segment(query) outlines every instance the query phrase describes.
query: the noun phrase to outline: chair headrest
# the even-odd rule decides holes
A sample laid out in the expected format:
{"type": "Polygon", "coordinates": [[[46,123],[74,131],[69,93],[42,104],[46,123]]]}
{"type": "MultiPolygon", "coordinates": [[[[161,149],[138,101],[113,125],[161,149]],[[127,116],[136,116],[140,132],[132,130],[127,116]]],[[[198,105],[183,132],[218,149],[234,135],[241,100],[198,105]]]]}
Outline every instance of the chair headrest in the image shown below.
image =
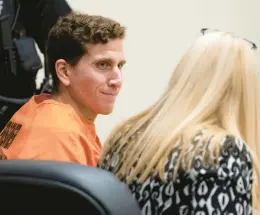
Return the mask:
{"type": "MultiPolygon", "coordinates": [[[[6,195],[11,195],[10,193],[15,192],[13,195],[17,195],[22,192],[21,187],[26,187],[25,192],[29,192],[29,188],[33,186],[33,189],[38,191],[31,195],[38,195],[29,201],[32,201],[41,198],[47,190],[55,190],[55,192],[46,194],[48,199],[59,193],[63,195],[58,195],[59,201],[64,202],[64,208],[65,206],[66,198],[70,198],[69,196],[80,198],[73,207],[77,207],[77,202],[82,201],[82,204],[88,205],[98,211],[96,214],[113,215],[136,215],[141,214],[137,203],[130,192],[127,186],[119,181],[113,174],[102,169],[70,163],[50,161],[20,160],[2,160],[0,163],[0,191],[6,191],[6,195]]],[[[0,197],[1,204],[8,199],[1,194],[0,197]]],[[[66,207],[70,208],[67,204],[66,207]]],[[[84,214],[89,214],[85,212],[84,214]]]]}

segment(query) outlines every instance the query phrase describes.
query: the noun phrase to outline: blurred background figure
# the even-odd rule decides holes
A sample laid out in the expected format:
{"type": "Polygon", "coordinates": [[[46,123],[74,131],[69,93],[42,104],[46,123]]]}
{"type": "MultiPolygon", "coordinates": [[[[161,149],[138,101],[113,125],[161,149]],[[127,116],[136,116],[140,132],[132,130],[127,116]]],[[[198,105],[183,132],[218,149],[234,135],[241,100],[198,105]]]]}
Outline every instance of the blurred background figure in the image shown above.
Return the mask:
{"type": "Polygon", "coordinates": [[[45,55],[45,44],[49,30],[54,24],[59,17],[68,14],[71,10],[71,8],[65,0],[0,0],[0,48],[1,46],[0,56],[0,131],[15,112],[33,95],[42,92],[51,92],[52,87],[51,80],[48,70],[44,69],[44,78],[41,84],[37,89],[36,85],[36,76],[39,70],[45,67],[45,63],[42,63],[36,48],[36,43],[43,56],[45,55]]]}

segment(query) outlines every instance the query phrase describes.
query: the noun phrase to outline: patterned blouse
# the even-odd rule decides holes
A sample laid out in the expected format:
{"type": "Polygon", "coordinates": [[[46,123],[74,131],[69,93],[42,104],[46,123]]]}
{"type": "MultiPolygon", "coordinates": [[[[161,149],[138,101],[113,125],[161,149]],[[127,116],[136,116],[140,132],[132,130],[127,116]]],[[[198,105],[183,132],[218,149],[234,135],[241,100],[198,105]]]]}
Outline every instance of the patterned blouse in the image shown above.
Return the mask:
{"type": "MultiPolygon", "coordinates": [[[[220,156],[218,165],[203,165],[198,158],[189,172],[179,173],[177,179],[165,183],[158,177],[150,177],[143,183],[138,183],[136,179],[129,186],[130,189],[140,206],[143,215],[252,215],[252,162],[251,157],[244,143],[238,139],[231,136],[227,136],[222,143],[220,156]]],[[[120,154],[115,154],[107,154],[103,162],[100,167],[109,171],[113,171],[113,167],[117,166],[117,162],[120,162],[120,154]]],[[[174,167],[173,162],[179,152],[175,152],[171,154],[165,167],[165,174],[169,180],[172,176],[173,169],[174,167]]]]}

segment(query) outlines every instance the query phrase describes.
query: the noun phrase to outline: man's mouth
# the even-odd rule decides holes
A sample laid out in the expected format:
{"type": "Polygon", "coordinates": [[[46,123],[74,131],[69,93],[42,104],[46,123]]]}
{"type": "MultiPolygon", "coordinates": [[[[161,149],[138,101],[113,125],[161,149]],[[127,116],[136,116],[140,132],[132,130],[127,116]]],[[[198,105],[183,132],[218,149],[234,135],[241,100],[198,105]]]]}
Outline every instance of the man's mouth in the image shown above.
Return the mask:
{"type": "Polygon", "coordinates": [[[117,94],[115,93],[106,93],[102,92],[102,94],[110,96],[117,96],[117,94]]]}

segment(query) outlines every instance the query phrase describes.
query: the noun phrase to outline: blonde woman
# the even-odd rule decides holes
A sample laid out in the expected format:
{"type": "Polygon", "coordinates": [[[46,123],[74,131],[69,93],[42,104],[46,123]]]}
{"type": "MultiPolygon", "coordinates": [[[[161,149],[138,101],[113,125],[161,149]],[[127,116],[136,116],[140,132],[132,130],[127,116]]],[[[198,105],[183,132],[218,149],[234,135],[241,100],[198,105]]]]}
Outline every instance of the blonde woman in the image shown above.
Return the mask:
{"type": "Polygon", "coordinates": [[[177,215],[182,214],[217,215],[232,214],[237,215],[252,214],[253,208],[259,208],[260,189],[258,185],[259,175],[260,141],[260,74],[259,66],[253,49],[257,49],[255,44],[229,33],[202,29],[203,36],[199,37],[182,58],[173,73],[167,89],[154,105],[123,123],[114,130],[104,145],[104,151],[99,166],[114,173],[124,182],[128,184],[144,215],[177,215]]]}

